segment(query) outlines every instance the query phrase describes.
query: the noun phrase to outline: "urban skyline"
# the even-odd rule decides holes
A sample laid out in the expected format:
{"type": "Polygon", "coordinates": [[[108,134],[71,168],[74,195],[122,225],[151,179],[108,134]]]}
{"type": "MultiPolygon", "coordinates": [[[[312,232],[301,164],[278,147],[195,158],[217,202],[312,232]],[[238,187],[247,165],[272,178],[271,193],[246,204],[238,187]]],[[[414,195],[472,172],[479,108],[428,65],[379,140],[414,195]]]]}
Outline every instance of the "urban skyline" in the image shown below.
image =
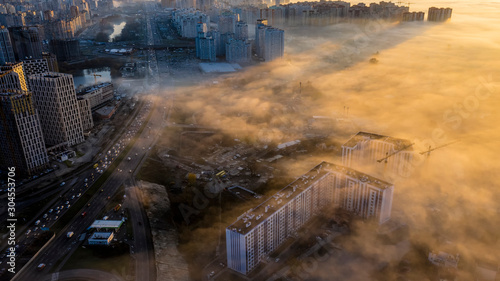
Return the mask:
{"type": "Polygon", "coordinates": [[[363,2],[329,1],[210,1],[180,0],[142,1],[78,0],[46,1],[31,0],[19,2],[0,1],[0,249],[0,280],[237,280],[446,280],[497,281],[500,276],[500,256],[497,252],[500,195],[494,173],[500,167],[494,156],[499,153],[496,134],[497,109],[498,35],[500,2],[478,4],[471,1],[363,2]]]}

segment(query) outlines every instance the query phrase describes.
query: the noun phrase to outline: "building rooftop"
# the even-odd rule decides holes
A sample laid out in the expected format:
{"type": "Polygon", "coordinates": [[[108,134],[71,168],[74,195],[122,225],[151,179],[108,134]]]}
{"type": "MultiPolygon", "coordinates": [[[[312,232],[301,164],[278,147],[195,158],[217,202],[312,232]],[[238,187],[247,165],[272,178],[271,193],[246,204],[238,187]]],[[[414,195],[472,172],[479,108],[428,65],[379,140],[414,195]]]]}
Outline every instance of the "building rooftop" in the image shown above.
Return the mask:
{"type": "Polygon", "coordinates": [[[122,220],[95,220],[94,223],[88,228],[119,228],[123,222],[122,220]]]}
{"type": "Polygon", "coordinates": [[[411,151],[413,150],[411,146],[413,144],[409,140],[401,139],[372,133],[364,132],[358,132],[357,134],[350,138],[347,142],[342,145],[345,147],[354,147],[360,142],[368,140],[376,140],[391,143],[395,145],[394,150],[402,150],[411,151]]]}
{"type": "Polygon", "coordinates": [[[94,233],[93,233],[91,237],[88,239],[106,239],[106,240],[112,235],[114,234],[111,232],[96,232],[94,233]]]}
{"type": "Polygon", "coordinates": [[[106,106],[101,108],[97,110],[96,109],[96,113],[102,116],[107,116],[111,114],[115,109],[117,107],[113,106],[106,106]]]}
{"type": "Polygon", "coordinates": [[[242,215],[232,224],[227,228],[239,233],[246,234],[286,204],[293,199],[313,183],[332,172],[340,172],[348,176],[370,184],[381,189],[385,189],[393,186],[392,184],[352,169],[331,163],[325,162],[321,162],[321,163],[279,191],[273,196],[254,208],[246,212],[242,215]]]}
{"type": "Polygon", "coordinates": [[[105,87],[112,85],[110,82],[106,82],[98,84],[83,88],[82,89],[78,91],[77,95],[84,95],[92,92],[102,88],[105,87]]]}
{"type": "Polygon", "coordinates": [[[30,78],[56,78],[72,76],[70,77],[74,77],[70,74],[55,72],[45,72],[47,73],[43,73],[30,75],[30,78]]]}

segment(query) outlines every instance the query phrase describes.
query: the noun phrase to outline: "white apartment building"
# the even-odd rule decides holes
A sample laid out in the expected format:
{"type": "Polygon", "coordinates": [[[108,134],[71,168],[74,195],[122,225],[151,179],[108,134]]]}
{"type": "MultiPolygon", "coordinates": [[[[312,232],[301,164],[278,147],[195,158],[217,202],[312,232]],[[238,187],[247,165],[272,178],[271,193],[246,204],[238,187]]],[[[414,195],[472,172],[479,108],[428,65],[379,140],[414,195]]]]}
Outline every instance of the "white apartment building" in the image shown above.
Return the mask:
{"type": "Polygon", "coordinates": [[[402,176],[406,176],[410,173],[411,163],[413,157],[413,153],[412,143],[408,140],[395,138],[387,136],[364,132],[359,132],[342,145],[342,165],[348,167],[356,169],[369,169],[371,174],[380,175],[390,173],[402,176]]]}
{"type": "Polygon", "coordinates": [[[77,94],[78,98],[87,99],[89,100],[90,106],[92,110],[101,105],[113,99],[114,97],[114,89],[113,84],[108,82],[104,82],[99,84],[83,88],[83,89],[79,90],[77,94]]]}
{"type": "Polygon", "coordinates": [[[227,264],[229,268],[246,275],[258,266],[259,262],[276,249],[314,216],[327,206],[340,207],[366,219],[374,219],[381,224],[389,220],[391,211],[394,186],[389,183],[351,169],[326,162],[323,162],[281,190],[269,199],[245,213],[226,229],[227,264]]]}
{"type": "Polygon", "coordinates": [[[42,74],[30,75],[28,79],[30,88],[32,92],[40,117],[40,121],[45,141],[48,146],[72,146],[80,143],[84,141],[83,128],[72,75],[53,72],[48,72],[42,74]]]}

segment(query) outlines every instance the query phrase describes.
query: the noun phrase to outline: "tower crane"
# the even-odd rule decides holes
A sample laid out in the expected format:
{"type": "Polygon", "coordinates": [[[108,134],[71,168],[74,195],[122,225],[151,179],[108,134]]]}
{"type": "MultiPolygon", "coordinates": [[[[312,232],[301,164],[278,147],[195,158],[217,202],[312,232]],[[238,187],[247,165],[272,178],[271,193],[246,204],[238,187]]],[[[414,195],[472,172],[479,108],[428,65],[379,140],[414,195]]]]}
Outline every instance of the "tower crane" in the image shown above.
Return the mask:
{"type": "Polygon", "coordinates": [[[388,158],[389,158],[410,147],[414,145],[414,143],[409,143],[411,144],[406,145],[398,150],[393,152],[389,154],[389,152],[386,152],[386,157],[382,158],[377,160],[378,163],[384,162],[384,177],[388,178],[387,177],[387,168],[388,158]]]}
{"type": "Polygon", "coordinates": [[[430,145],[428,149],[428,150],[421,152],[419,153],[422,155],[427,154],[427,157],[429,157],[431,152],[438,149],[445,147],[454,143],[458,142],[458,140],[457,140],[455,141],[454,141],[447,143],[443,145],[437,146],[433,148],[430,145]]]}
{"type": "Polygon", "coordinates": [[[103,76],[95,73],[93,73],[95,84],[97,84],[97,78],[95,77],[101,77],[103,76]]]}
{"type": "Polygon", "coordinates": [[[412,143],[410,144],[405,146],[394,152],[390,154],[388,153],[390,152],[386,152],[386,157],[382,158],[376,161],[380,163],[383,161],[387,164],[387,159],[404,150],[414,145],[414,143],[412,143]]]}

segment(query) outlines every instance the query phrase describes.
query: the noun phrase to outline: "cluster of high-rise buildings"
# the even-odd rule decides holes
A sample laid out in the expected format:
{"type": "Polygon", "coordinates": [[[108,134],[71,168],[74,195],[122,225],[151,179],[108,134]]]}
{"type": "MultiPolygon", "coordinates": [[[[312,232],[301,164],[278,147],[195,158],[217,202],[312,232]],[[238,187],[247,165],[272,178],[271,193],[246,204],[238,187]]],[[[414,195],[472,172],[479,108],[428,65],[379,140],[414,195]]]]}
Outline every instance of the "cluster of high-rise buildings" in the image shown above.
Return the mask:
{"type": "MultiPolygon", "coordinates": [[[[450,8],[438,8],[432,7],[430,8],[429,8],[427,20],[430,21],[442,22],[446,21],[451,18],[452,13],[452,9],[450,8]]],[[[403,17],[402,21],[406,22],[413,21],[424,21],[425,13],[423,12],[405,12],[404,14],[403,12],[403,17]]]]}
{"type": "Polygon", "coordinates": [[[450,8],[442,8],[430,7],[428,13],[428,21],[436,21],[440,22],[441,21],[445,21],[451,18],[452,14],[452,9],[450,8]]]}
{"type": "Polygon", "coordinates": [[[41,43],[36,31],[31,28],[21,27],[11,28],[14,35],[10,36],[7,28],[0,29],[0,163],[2,167],[15,166],[22,172],[29,175],[34,175],[47,168],[49,161],[48,154],[54,152],[63,151],[84,141],[84,131],[89,131],[93,126],[92,111],[101,104],[113,99],[113,87],[111,83],[106,83],[82,89],[77,96],[72,75],[59,73],[56,58],[54,54],[42,52],[41,43]]]}
{"type": "Polygon", "coordinates": [[[259,5],[243,5],[231,8],[233,12],[239,14],[243,21],[254,22],[259,18],[267,19],[269,24],[275,26],[279,26],[284,25],[288,26],[307,25],[325,25],[334,24],[346,19],[355,18],[377,18],[392,19],[396,20],[401,19],[403,13],[408,12],[408,7],[395,5],[395,3],[389,2],[372,3],[368,6],[362,3],[356,5],[352,5],[348,2],[340,1],[322,1],[314,2],[307,1],[284,4],[277,3],[273,6],[268,7],[259,5]]]}
{"type": "Polygon", "coordinates": [[[403,22],[420,21],[424,21],[425,13],[423,12],[406,12],[402,14],[404,15],[403,16],[402,20],[403,22]]]}
{"type": "Polygon", "coordinates": [[[345,143],[342,147],[342,165],[324,162],[321,163],[262,203],[241,215],[236,221],[226,228],[226,238],[227,264],[229,268],[246,275],[256,268],[260,262],[284,243],[286,239],[295,235],[297,231],[316,215],[332,208],[339,208],[365,219],[370,219],[381,225],[390,219],[394,189],[394,185],[383,179],[384,175],[369,166],[382,166],[394,173],[406,170],[412,158],[412,145],[409,141],[370,133],[360,132],[345,143]],[[360,172],[360,170],[369,170],[369,173],[360,172]],[[385,158],[388,162],[379,161],[385,158]]]}
{"type": "Polygon", "coordinates": [[[271,61],[278,58],[283,57],[284,53],[284,30],[280,29],[267,25],[267,21],[265,19],[261,19],[257,21],[255,29],[255,47],[257,56],[261,58],[265,61],[271,61]]]}
{"type": "Polygon", "coordinates": [[[51,23],[56,23],[54,28],[60,27],[70,31],[72,27],[78,29],[79,25],[82,25],[90,19],[93,13],[100,11],[107,11],[114,6],[111,0],[48,0],[44,1],[36,0],[34,1],[3,1],[0,5],[0,24],[7,26],[27,26],[51,23]]]}
{"type": "MultiPolygon", "coordinates": [[[[41,59],[44,53],[43,40],[39,27],[35,26],[19,26],[6,28],[2,26],[0,29],[0,63],[12,62],[35,59],[41,59]]],[[[51,39],[48,46],[51,52],[54,54],[57,61],[68,61],[82,58],[81,57],[79,41],[76,39],[51,39]]]]}
{"type": "Polygon", "coordinates": [[[175,28],[176,26],[177,31],[181,37],[190,38],[197,38],[197,23],[203,23],[209,26],[210,24],[210,17],[200,11],[191,8],[189,9],[184,9],[176,10],[172,12],[172,18],[175,28]]]}
{"type": "MultiPolygon", "coordinates": [[[[322,1],[314,2],[306,1],[304,2],[299,2],[283,4],[277,3],[273,6],[251,5],[246,4],[237,6],[231,8],[234,13],[238,14],[243,21],[250,22],[255,22],[258,18],[267,19],[268,23],[273,26],[289,26],[312,25],[328,25],[351,19],[367,19],[374,18],[391,20],[410,21],[424,21],[425,12],[409,12],[409,6],[400,6],[392,2],[388,2],[372,3],[368,5],[361,3],[354,5],[344,1],[322,1]]],[[[428,21],[444,21],[451,17],[451,8],[430,8],[428,21]]]]}
{"type": "MultiPolygon", "coordinates": [[[[8,29],[12,41],[16,41],[16,38],[24,38],[33,42],[30,46],[37,46],[42,47],[42,45],[33,43],[36,41],[39,42],[45,41],[49,42],[47,51],[54,53],[59,61],[67,61],[81,58],[80,51],[79,41],[75,39],[76,34],[90,23],[93,13],[107,11],[113,7],[113,0],[54,0],[40,1],[32,1],[6,2],[0,3],[0,26],[3,26],[1,32],[3,37],[4,30],[8,29]]],[[[27,54],[21,53],[17,60],[35,58],[39,57],[30,56],[30,51],[27,54]]]]}
{"type": "MultiPolygon", "coordinates": [[[[182,37],[191,38],[195,38],[196,44],[196,54],[198,58],[211,61],[216,61],[217,57],[225,57],[228,62],[247,62],[251,60],[252,52],[252,45],[249,37],[248,24],[240,20],[239,15],[229,11],[225,11],[215,17],[216,27],[210,29],[210,16],[193,9],[182,9],[173,12],[173,20],[178,32],[182,37]]],[[[284,56],[284,31],[267,25],[267,21],[260,18],[257,22],[254,48],[258,57],[265,61],[270,61],[284,56]]]]}

